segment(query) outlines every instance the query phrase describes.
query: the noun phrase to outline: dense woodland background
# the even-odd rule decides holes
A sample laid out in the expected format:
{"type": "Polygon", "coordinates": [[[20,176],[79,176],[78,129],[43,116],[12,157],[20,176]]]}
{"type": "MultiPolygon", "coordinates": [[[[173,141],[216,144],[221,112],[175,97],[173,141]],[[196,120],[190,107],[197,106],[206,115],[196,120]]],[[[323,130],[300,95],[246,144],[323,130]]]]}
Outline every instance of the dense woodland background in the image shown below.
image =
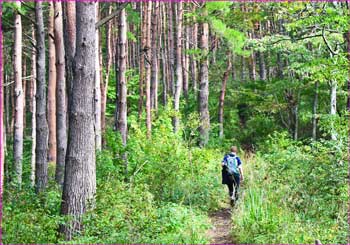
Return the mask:
{"type": "Polygon", "coordinates": [[[2,94],[5,161],[3,175],[3,243],[210,243],[206,232],[211,226],[208,214],[227,205],[227,190],[221,184],[221,159],[231,145],[239,145],[244,166],[245,178],[239,202],[234,209],[232,235],[235,243],[313,243],[316,238],[325,243],[349,243],[347,216],[349,197],[348,179],[350,90],[349,70],[350,52],[349,2],[289,3],[179,2],[102,3],[90,2],[25,2],[2,2],[2,94]]]}

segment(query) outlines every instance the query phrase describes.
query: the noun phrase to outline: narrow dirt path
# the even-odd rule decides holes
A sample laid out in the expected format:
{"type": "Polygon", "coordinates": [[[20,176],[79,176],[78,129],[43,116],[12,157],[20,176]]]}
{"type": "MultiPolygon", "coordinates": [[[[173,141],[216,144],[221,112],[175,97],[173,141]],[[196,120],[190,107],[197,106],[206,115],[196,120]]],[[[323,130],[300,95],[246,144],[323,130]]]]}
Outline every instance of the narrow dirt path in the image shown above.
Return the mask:
{"type": "Polygon", "coordinates": [[[208,236],[210,239],[210,243],[215,244],[230,244],[234,243],[231,234],[231,208],[223,208],[219,210],[210,215],[210,219],[213,226],[213,228],[208,231],[208,236]]]}

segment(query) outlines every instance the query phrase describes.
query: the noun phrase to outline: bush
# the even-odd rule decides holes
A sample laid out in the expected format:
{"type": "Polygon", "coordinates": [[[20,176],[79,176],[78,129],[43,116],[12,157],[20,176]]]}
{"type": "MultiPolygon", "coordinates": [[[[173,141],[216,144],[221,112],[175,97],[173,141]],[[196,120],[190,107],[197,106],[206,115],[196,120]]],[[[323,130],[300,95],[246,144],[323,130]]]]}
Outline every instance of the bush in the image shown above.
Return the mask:
{"type": "Polygon", "coordinates": [[[265,152],[259,154],[255,161],[247,165],[246,175],[249,188],[245,192],[244,200],[239,204],[235,220],[234,231],[239,241],[246,243],[313,243],[315,239],[319,239],[324,243],[346,243],[346,233],[349,228],[346,219],[346,203],[348,202],[346,177],[347,173],[347,167],[341,163],[341,159],[335,152],[330,141],[315,143],[310,146],[295,142],[282,133],[274,136],[264,145],[265,152]]]}

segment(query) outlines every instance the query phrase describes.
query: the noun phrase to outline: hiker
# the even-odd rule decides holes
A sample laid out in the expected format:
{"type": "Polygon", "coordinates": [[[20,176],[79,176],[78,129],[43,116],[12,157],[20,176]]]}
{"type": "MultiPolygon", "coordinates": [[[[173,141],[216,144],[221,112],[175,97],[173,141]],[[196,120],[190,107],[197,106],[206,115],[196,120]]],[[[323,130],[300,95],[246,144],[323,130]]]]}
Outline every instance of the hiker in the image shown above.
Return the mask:
{"type": "Polygon", "coordinates": [[[222,184],[226,184],[228,186],[230,198],[231,200],[231,204],[234,204],[238,199],[238,191],[240,183],[240,182],[244,180],[243,174],[242,163],[240,159],[237,155],[237,147],[233,145],[230,149],[230,153],[224,156],[224,158],[221,164],[222,164],[222,184]]]}

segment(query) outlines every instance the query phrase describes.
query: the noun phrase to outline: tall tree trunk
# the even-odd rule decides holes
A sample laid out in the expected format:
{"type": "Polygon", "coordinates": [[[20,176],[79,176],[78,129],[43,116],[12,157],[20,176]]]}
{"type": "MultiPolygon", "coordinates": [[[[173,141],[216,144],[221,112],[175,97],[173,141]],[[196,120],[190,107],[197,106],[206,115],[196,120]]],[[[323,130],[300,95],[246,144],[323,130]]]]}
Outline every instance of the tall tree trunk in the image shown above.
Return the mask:
{"type": "MultiPolygon", "coordinates": [[[[4,131],[4,120],[3,122],[4,114],[3,110],[4,106],[4,95],[3,91],[4,91],[3,87],[4,75],[4,64],[5,63],[1,62],[1,66],[0,75],[1,73],[0,82],[0,180],[1,182],[0,187],[0,191],[1,199],[2,201],[4,174],[4,149],[5,147],[4,142],[6,142],[6,134],[4,131]]],[[[3,51],[4,53],[3,46],[3,37],[1,34],[0,45],[2,50],[1,51],[1,60],[3,60],[3,51]]],[[[2,32],[2,28],[0,27],[1,28],[1,32],[2,32]]]]}
{"type": "MultiPolygon", "coordinates": [[[[20,186],[22,182],[22,171],[23,149],[23,97],[24,99],[22,84],[22,26],[21,17],[19,13],[15,13],[14,48],[14,68],[15,94],[15,98],[14,129],[14,141],[13,146],[14,158],[15,180],[20,186]]],[[[21,2],[14,3],[20,8],[21,6],[21,2]]]]}
{"type": "Polygon", "coordinates": [[[175,77],[174,70],[175,65],[174,44],[174,38],[173,27],[174,29],[173,22],[173,4],[175,4],[171,2],[167,5],[168,7],[168,53],[168,61],[169,71],[168,86],[170,94],[173,96],[175,91],[174,86],[175,77]]]}
{"type": "Polygon", "coordinates": [[[152,51],[152,57],[151,78],[151,108],[157,110],[158,98],[158,49],[158,45],[159,45],[157,41],[158,37],[160,34],[158,31],[158,22],[159,8],[159,4],[160,3],[156,2],[154,4],[152,18],[151,22],[152,26],[151,25],[152,35],[151,45],[152,51]]]}
{"type": "MultiPolygon", "coordinates": [[[[178,2],[176,6],[177,8],[176,23],[177,21],[176,30],[176,38],[177,42],[176,55],[176,81],[174,97],[174,108],[176,113],[179,114],[179,109],[181,92],[183,83],[183,79],[182,60],[182,25],[183,11],[183,7],[182,2],[178,2]]],[[[174,128],[174,132],[177,132],[179,128],[179,118],[177,114],[173,119],[174,128]]]]}
{"type": "Polygon", "coordinates": [[[36,168],[35,181],[36,191],[39,192],[43,191],[46,188],[48,180],[48,164],[47,160],[48,140],[48,127],[46,115],[46,76],[45,53],[45,35],[44,28],[43,15],[42,2],[36,2],[35,6],[36,20],[36,29],[37,51],[37,82],[36,105],[36,155],[36,168]]]}
{"type": "Polygon", "coordinates": [[[331,136],[332,140],[337,140],[337,135],[336,131],[334,127],[334,122],[336,114],[337,102],[337,94],[336,96],[337,90],[337,81],[333,79],[334,80],[331,80],[330,105],[330,114],[332,117],[331,121],[332,119],[331,126],[332,124],[331,131],[331,136]]]}
{"type": "Polygon", "coordinates": [[[300,97],[301,91],[299,90],[297,95],[297,99],[296,104],[294,107],[294,134],[293,136],[294,140],[298,140],[299,123],[299,107],[300,97]]]}
{"type": "Polygon", "coordinates": [[[318,98],[318,90],[319,84],[317,81],[315,84],[315,92],[313,104],[313,108],[312,125],[312,138],[315,142],[317,139],[317,116],[318,98]]]}
{"type": "MultiPolygon", "coordinates": [[[[66,82],[68,94],[68,101],[70,101],[72,91],[73,77],[73,60],[75,55],[76,45],[76,2],[72,1],[68,1],[66,2],[62,2],[63,6],[63,18],[64,26],[63,24],[64,32],[64,42],[65,52],[66,74],[66,82]]],[[[67,120],[70,118],[68,116],[67,120]]]]}
{"type": "Polygon", "coordinates": [[[144,91],[145,75],[145,58],[147,50],[146,49],[147,33],[146,28],[147,30],[147,8],[148,4],[145,2],[143,2],[142,9],[142,15],[141,36],[141,52],[139,68],[139,72],[140,76],[139,81],[139,93],[138,110],[138,114],[139,120],[141,119],[143,110],[144,91]]]}
{"type": "MultiPolygon", "coordinates": [[[[255,53],[253,50],[251,54],[249,57],[249,76],[250,80],[255,81],[256,81],[256,62],[255,53]]],[[[254,38],[253,34],[249,33],[249,35],[251,39],[254,38]]]]}
{"type": "Polygon", "coordinates": [[[200,125],[199,132],[200,130],[200,146],[205,146],[208,142],[209,139],[210,121],[208,105],[209,91],[208,68],[208,55],[209,51],[208,46],[208,23],[201,23],[201,31],[200,48],[204,55],[201,59],[200,64],[200,73],[199,96],[199,100],[198,98],[199,103],[200,125]]]}
{"type": "Polygon", "coordinates": [[[56,78],[57,75],[56,70],[56,53],[54,40],[55,36],[54,29],[55,16],[54,9],[54,2],[49,2],[48,32],[49,60],[49,77],[48,86],[47,105],[48,109],[47,111],[48,115],[47,116],[49,131],[49,138],[48,145],[49,143],[48,156],[48,161],[52,162],[56,162],[57,155],[56,148],[57,150],[56,123],[56,78]]]}
{"type": "MultiPolygon", "coordinates": [[[[31,184],[34,188],[35,184],[35,163],[36,155],[35,156],[36,145],[36,98],[36,50],[34,46],[32,50],[31,67],[31,79],[30,94],[30,98],[32,102],[30,103],[31,119],[31,124],[32,130],[31,135],[32,139],[31,158],[31,173],[30,178],[31,184]]],[[[35,30],[34,24],[32,27],[32,38],[34,41],[34,45],[36,45],[35,30]]]]}
{"type": "Polygon", "coordinates": [[[163,106],[165,106],[168,102],[168,90],[169,90],[168,86],[168,82],[167,82],[169,74],[168,66],[167,43],[167,37],[166,33],[167,29],[166,15],[165,10],[166,8],[164,3],[160,3],[162,8],[160,12],[163,26],[163,30],[160,36],[162,37],[161,47],[162,59],[162,74],[163,94],[163,106]]]}
{"type": "Polygon", "coordinates": [[[147,137],[150,138],[151,136],[151,102],[150,86],[151,78],[151,63],[150,65],[151,59],[151,20],[152,2],[147,2],[146,9],[147,7],[146,17],[145,15],[146,21],[146,44],[145,66],[146,72],[145,82],[146,98],[146,119],[147,133],[147,137]]]}
{"type": "Polygon", "coordinates": [[[232,66],[230,54],[228,54],[227,61],[227,68],[225,72],[223,77],[220,95],[219,100],[219,111],[218,115],[219,129],[219,137],[222,139],[224,135],[224,129],[223,125],[224,119],[224,104],[226,89],[227,79],[228,81],[230,71],[231,71],[232,66]]]}
{"type": "MultiPolygon", "coordinates": [[[[102,143],[101,126],[101,83],[100,64],[99,47],[100,43],[99,36],[99,30],[98,27],[95,31],[95,36],[96,34],[95,41],[95,50],[96,57],[95,58],[95,88],[94,92],[95,98],[95,104],[94,102],[95,108],[95,144],[96,150],[101,150],[102,143]]],[[[100,19],[99,18],[99,2],[96,2],[96,20],[100,19]]]]}
{"type": "MultiPolygon", "coordinates": [[[[22,79],[23,97],[23,128],[25,129],[26,127],[26,89],[27,65],[27,60],[25,56],[23,60],[23,64],[22,69],[23,69],[22,74],[22,79]]],[[[25,130],[24,131],[24,138],[25,136],[25,130]]]]}
{"type": "MultiPolygon", "coordinates": [[[[259,75],[261,80],[265,81],[267,78],[266,71],[265,56],[263,51],[258,51],[257,53],[257,57],[259,61],[259,75]]],[[[261,39],[262,37],[262,30],[263,26],[262,26],[261,22],[258,23],[259,27],[258,34],[257,33],[257,38],[261,39]]]]}
{"type": "Polygon", "coordinates": [[[65,68],[65,52],[63,36],[63,27],[62,2],[54,2],[55,16],[55,32],[54,30],[55,37],[56,59],[57,82],[56,89],[56,109],[57,115],[56,119],[57,145],[57,159],[55,177],[56,181],[61,187],[63,186],[64,176],[65,161],[67,144],[67,120],[66,91],[65,68]]]}
{"type": "MultiPolygon", "coordinates": [[[[119,39],[118,37],[119,42],[118,63],[119,70],[118,75],[119,88],[118,93],[119,93],[118,98],[119,99],[118,104],[118,110],[119,116],[118,114],[117,130],[120,132],[123,146],[125,147],[127,143],[127,91],[126,68],[126,60],[128,55],[127,44],[127,32],[126,11],[124,7],[120,12],[119,17],[119,26],[118,31],[119,39]]],[[[128,173],[128,165],[126,153],[124,153],[123,158],[125,166],[125,177],[128,173]]]]}
{"type": "MultiPolygon", "coordinates": [[[[196,58],[194,54],[193,53],[190,57],[191,61],[190,60],[191,66],[191,77],[193,89],[197,94],[197,83],[198,79],[197,66],[197,62],[196,58]]],[[[192,29],[193,27],[191,42],[190,48],[193,49],[197,49],[198,47],[198,24],[196,23],[196,19],[197,18],[193,17],[193,21],[194,23],[192,29]]],[[[196,9],[195,5],[193,8],[193,11],[197,10],[196,9]]]]}
{"type": "Polygon", "coordinates": [[[190,26],[186,26],[185,28],[186,32],[186,36],[183,43],[184,43],[183,58],[183,92],[186,99],[187,101],[188,99],[189,81],[189,70],[190,64],[188,52],[189,48],[189,39],[191,35],[191,31],[190,26]]]}
{"type": "MultiPolygon", "coordinates": [[[[108,85],[111,67],[112,65],[113,58],[112,37],[112,26],[113,22],[111,21],[107,23],[106,38],[106,43],[107,57],[106,72],[104,82],[101,86],[101,127],[102,135],[105,131],[106,127],[106,109],[107,99],[108,85]]],[[[110,3],[108,14],[112,14],[113,9],[113,5],[110,3]]],[[[104,139],[105,138],[102,138],[102,142],[103,146],[105,144],[104,139]]]]}
{"type": "Polygon", "coordinates": [[[67,222],[62,228],[66,240],[71,240],[74,234],[82,229],[81,219],[83,214],[94,205],[94,195],[96,191],[95,143],[94,124],[94,98],[96,45],[95,35],[90,34],[95,33],[96,13],[95,2],[76,2],[76,53],[74,59],[74,67],[73,72],[74,78],[72,86],[72,97],[69,106],[69,125],[68,142],[64,182],[61,211],[62,215],[70,215],[72,219],[67,222]]]}
{"type": "Polygon", "coordinates": [[[241,77],[241,81],[246,81],[246,58],[242,56],[241,59],[241,75],[240,73],[241,77]]]}

